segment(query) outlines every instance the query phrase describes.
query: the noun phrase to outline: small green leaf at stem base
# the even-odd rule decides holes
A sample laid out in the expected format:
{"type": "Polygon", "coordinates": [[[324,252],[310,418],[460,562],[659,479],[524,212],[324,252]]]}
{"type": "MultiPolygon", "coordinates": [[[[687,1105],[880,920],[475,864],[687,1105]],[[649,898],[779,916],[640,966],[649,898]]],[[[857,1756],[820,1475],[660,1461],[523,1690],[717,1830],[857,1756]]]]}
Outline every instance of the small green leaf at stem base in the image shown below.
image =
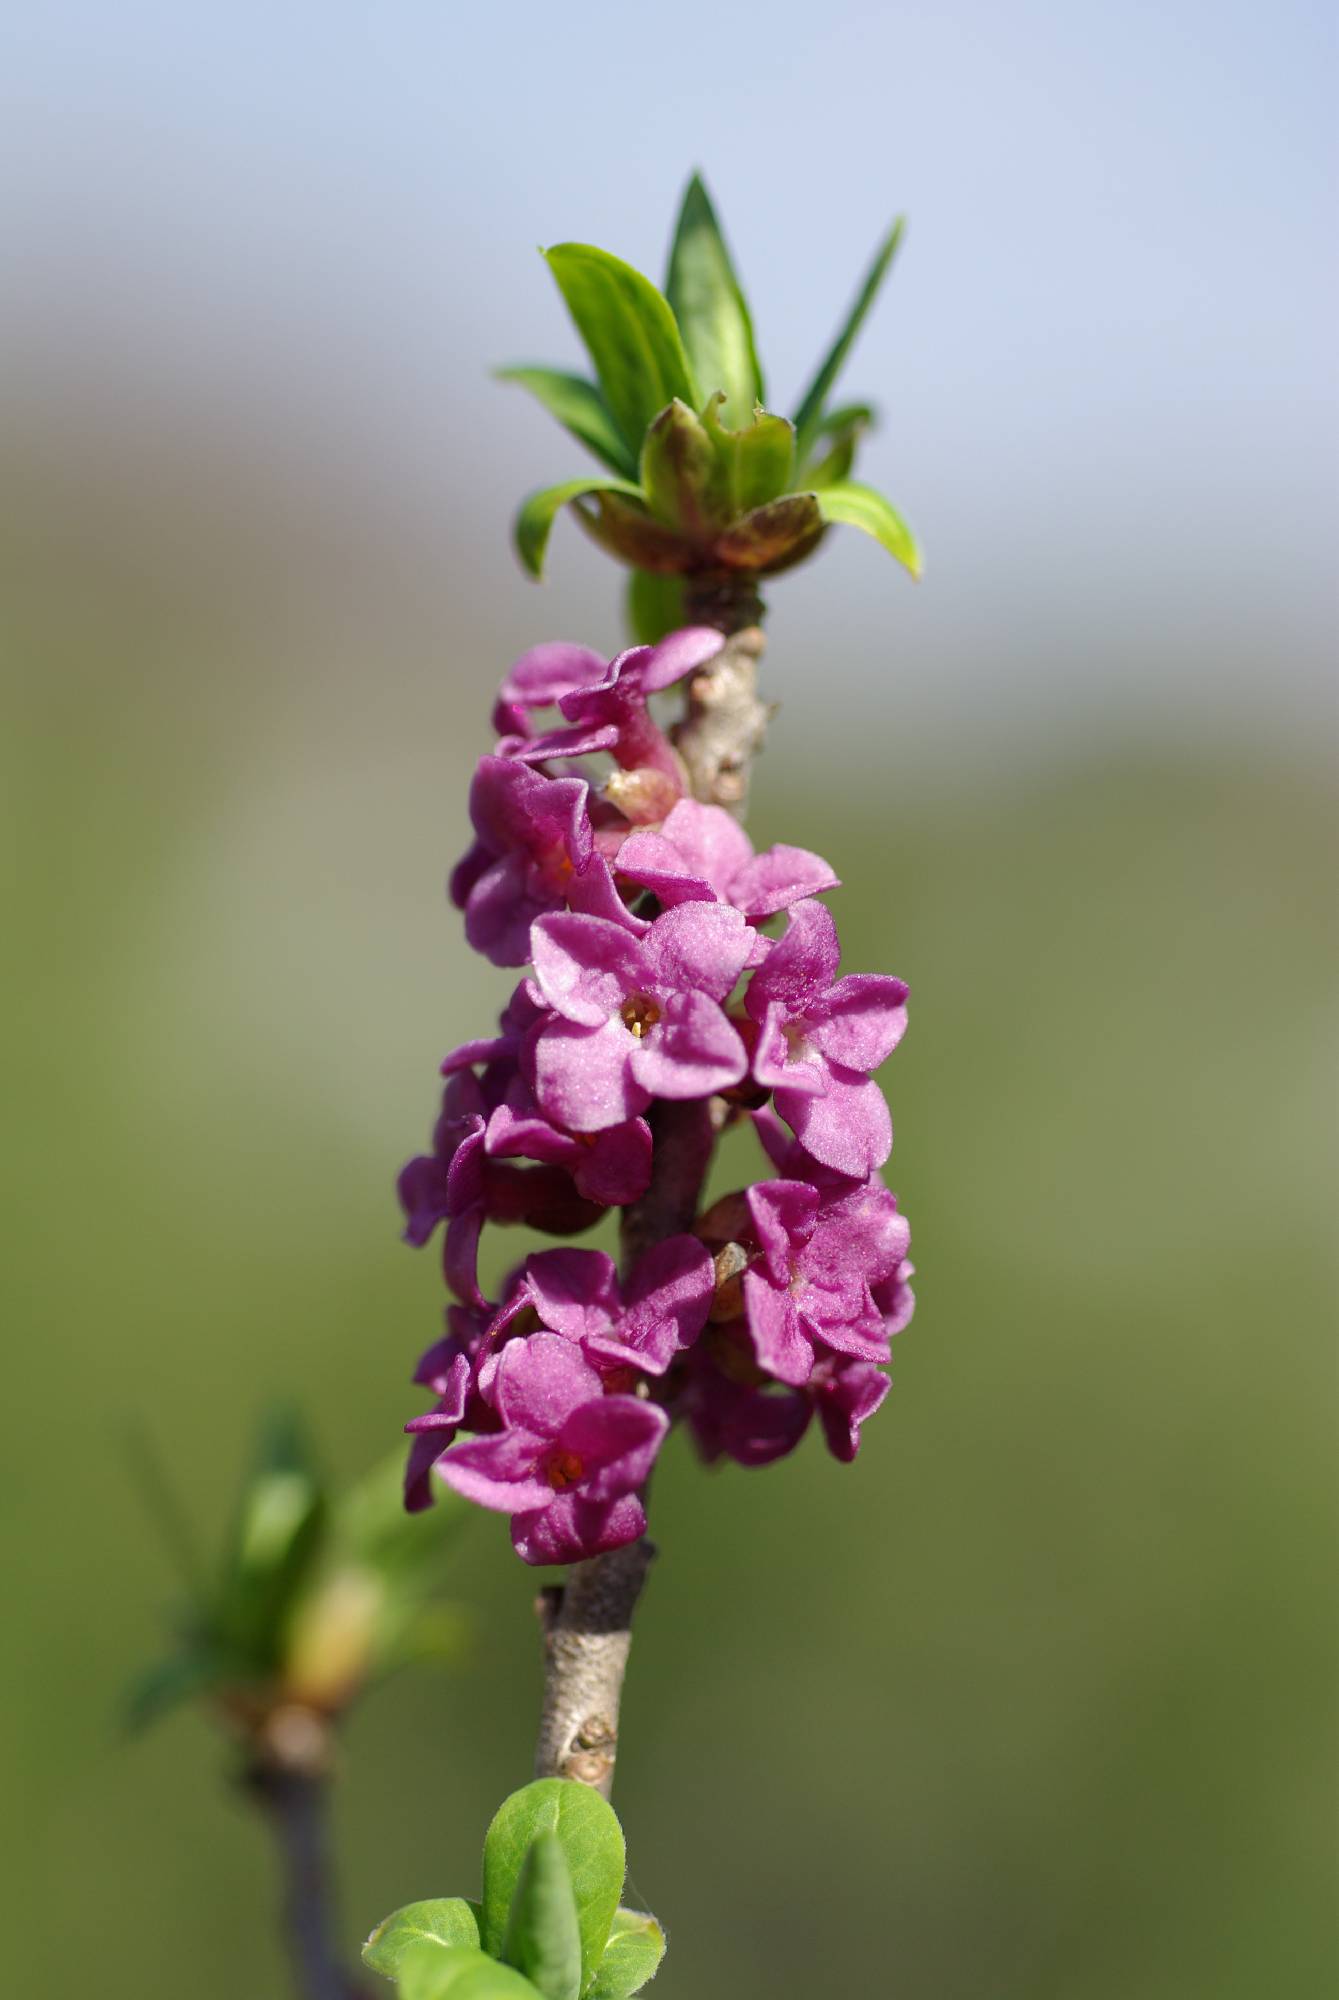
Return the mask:
{"type": "Polygon", "coordinates": [[[599,1794],[574,1780],[540,1779],[511,1795],[500,1808],[487,1833],[484,1849],[481,1935],[484,1949],[495,1957],[502,1953],[511,1904],[530,1848],[539,1833],[555,1834],[569,1871],[580,1939],[582,1984],[589,1981],[604,1952],[618,1905],[626,1861],[622,1832],[613,1809],[599,1794]]]}
{"type": "Polygon", "coordinates": [[[436,1898],[411,1903],[390,1914],[374,1929],[362,1949],[363,1962],[372,1970],[388,1978],[395,1977],[406,1954],[422,1945],[445,1949],[460,1947],[479,1948],[479,1927],[470,1905],[461,1898],[436,1898]]]}
{"type": "Polygon", "coordinates": [[[586,2000],[625,2000],[637,1993],[654,1977],[664,1955],[666,1944],[664,1933],[653,1916],[621,1908],[616,1914],[609,1941],[586,2000]]]}
{"type": "Polygon", "coordinates": [[[666,295],[680,328],[688,356],[704,394],[722,393],[727,420],[736,424],[746,423],[753,407],[764,399],[764,388],[749,310],[706,188],[698,175],[694,175],[685,191],[669,259],[666,295]]]}
{"type": "Polygon", "coordinates": [[[562,1845],[555,1832],[542,1832],[534,1838],[526,1855],[509,1910],[502,1954],[505,1962],[524,1974],[547,2000],[578,2000],[583,1986],[581,1940],[571,1877],[562,1845]]]}
{"type": "Polygon", "coordinates": [[[542,577],[546,550],[554,521],[563,506],[583,496],[610,491],[637,499],[639,490],[632,482],[623,479],[588,477],[565,482],[536,492],[527,497],[517,514],[513,531],[515,546],[523,566],[534,579],[542,577]]]}
{"type": "Polygon", "coordinates": [[[599,389],[585,378],[554,369],[537,366],[514,366],[496,370],[496,379],[524,387],[576,438],[615,473],[630,477],[636,472],[636,455],[628,448],[599,389]]]}
{"type": "Polygon", "coordinates": [[[642,274],[609,253],[589,245],[566,242],[543,253],[593,361],[603,397],[630,452],[638,452],[645,431],[658,412],[677,396],[694,408],[700,400],[675,318],[665,298],[642,274]]]}
{"type": "Polygon", "coordinates": [[[918,580],[922,572],[921,553],[911,530],[888,501],[874,489],[857,482],[848,481],[821,488],[815,497],[825,522],[853,525],[874,538],[918,580]]]}

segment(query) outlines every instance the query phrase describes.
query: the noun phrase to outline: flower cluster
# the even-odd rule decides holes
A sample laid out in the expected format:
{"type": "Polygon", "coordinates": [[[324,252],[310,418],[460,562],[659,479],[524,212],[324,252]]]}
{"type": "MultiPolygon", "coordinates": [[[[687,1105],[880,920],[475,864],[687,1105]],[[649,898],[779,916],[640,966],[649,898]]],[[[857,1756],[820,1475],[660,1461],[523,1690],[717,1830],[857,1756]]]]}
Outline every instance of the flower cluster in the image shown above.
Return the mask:
{"type": "Polygon", "coordinates": [[[495,704],[496,753],[481,758],[469,794],[475,840],[450,879],[470,943],[499,967],[528,967],[492,1036],[451,1051],[431,1152],[408,1162],[398,1183],[409,1242],[423,1245],[443,1223],[448,1327],[414,1375],[436,1406],[409,1423],[408,1506],[429,1505],[435,1479],[510,1517],[513,1543],[527,1563],[565,1563],[633,1541],[645,1528],[642,1493],[669,1424],[681,1418],[705,1456],[759,1466],[794,1449],[815,1415],[836,1457],[854,1458],[861,1425],[886,1395],[890,1339],[912,1314],[907,1224],[879,1176],[893,1141],[887,1106],[872,1075],[905,1032],[906,986],[888,975],[840,975],[836,925],[819,896],[838,882],[820,856],[783,844],[758,853],[727,811],[689,797],[680,757],[651,712],[651,697],[702,670],[723,645],[713,629],[691,627],[607,661],[578,645],[541,645],[512,667],[495,704]],[[603,1251],[562,1246],[529,1254],[489,1300],[479,1285],[478,1245],[485,1222],[514,1222],[559,1238],[583,1233],[611,1209],[638,1211],[673,1141],[657,1107],[676,1102],[700,1105],[705,1132],[751,1118],[773,1175],[695,1216],[692,1228],[651,1244],[622,1279],[603,1251]],[[580,760],[611,759],[598,782],[580,760]]]}

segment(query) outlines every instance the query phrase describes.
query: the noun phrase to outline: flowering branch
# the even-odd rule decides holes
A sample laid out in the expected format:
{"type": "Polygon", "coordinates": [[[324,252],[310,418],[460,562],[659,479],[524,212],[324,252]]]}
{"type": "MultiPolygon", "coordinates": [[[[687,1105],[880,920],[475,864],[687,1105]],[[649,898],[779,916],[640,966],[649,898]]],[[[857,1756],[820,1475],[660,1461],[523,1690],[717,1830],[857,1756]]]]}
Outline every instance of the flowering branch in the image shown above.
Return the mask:
{"type": "Polygon", "coordinates": [[[494,705],[495,750],[480,760],[469,794],[475,840],[450,877],[469,943],[499,967],[525,968],[495,1034],[451,1051],[432,1151],[409,1162],[399,1181],[409,1241],[422,1245],[443,1222],[448,1331],[422,1357],[415,1378],[436,1404],[412,1420],[406,1503],[424,1508],[442,1485],[510,1517],[512,1545],[526,1563],[569,1566],[566,1584],[540,1595],[546,1673],[536,1776],[611,1791],[633,1615],[652,1560],[644,1503],[653,1463],[672,1423],[685,1423],[704,1458],[761,1467],[792,1451],[816,1418],[833,1456],[848,1463],[889,1386],[890,1339],[911,1316],[907,1226],[880,1175],[893,1142],[889,1112],[873,1076],[906,1028],[906,986],[885,974],[838,975],[840,946],[823,896],[839,882],[822,857],[785,843],[756,854],[739,821],[771,711],[759,695],[761,580],[809,556],[835,521],[860,526],[916,574],[917,546],[886,500],[847,477],[869,409],[828,407],[835,377],[898,243],[894,229],[793,421],[767,413],[748,312],[704,190],[694,181],[679,220],[665,295],[605,252],[569,243],[547,260],[595,365],[596,383],[541,368],[512,371],[609,469],[532,496],[517,518],[517,548],[535,575],[562,509],[633,572],[628,609],[642,642],[608,662],[577,644],[540,644],[510,668],[494,705]],[[485,1224],[515,1222],[560,1238],[582,1234],[612,1208],[619,1212],[621,1258],[570,1247],[532,1251],[485,1297],[477,1252],[485,1224]],[[726,1124],[750,1118],[773,1175],[701,1209],[714,1143],[726,1124]],[[684,713],[667,733],[652,702],[677,686],[684,713]]]}

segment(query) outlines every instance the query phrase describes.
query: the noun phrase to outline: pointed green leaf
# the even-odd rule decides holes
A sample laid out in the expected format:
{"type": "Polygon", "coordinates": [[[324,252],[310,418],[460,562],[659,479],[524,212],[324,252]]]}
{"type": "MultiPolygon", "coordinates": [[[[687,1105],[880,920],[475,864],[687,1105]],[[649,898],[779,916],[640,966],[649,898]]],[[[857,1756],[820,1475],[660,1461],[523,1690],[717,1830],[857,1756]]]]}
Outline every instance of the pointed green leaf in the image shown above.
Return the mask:
{"type": "Polygon", "coordinates": [[[618,1903],[626,1864],[622,1830],[611,1806],[591,1788],[570,1780],[542,1779],[523,1788],[504,1801],[487,1832],[483,1859],[482,1938],[484,1949],[496,1957],[502,1952],[510,1907],[531,1844],[540,1833],[555,1833],[569,1869],[580,1937],[583,1984],[589,1980],[604,1951],[618,1903]]]}
{"type": "Polygon", "coordinates": [[[714,396],[703,411],[703,426],[715,451],[717,463],[717,511],[727,523],[788,492],[795,467],[795,431],[787,419],[761,411],[739,429],[727,427],[722,420],[724,398],[714,396]]]}
{"type": "Polygon", "coordinates": [[[849,477],[860,441],[873,422],[873,413],[869,406],[853,405],[829,414],[819,426],[813,440],[813,457],[795,482],[810,490],[846,481],[849,477]],[[820,455],[818,449],[824,439],[830,440],[830,448],[820,455]]]}
{"type": "Polygon", "coordinates": [[[462,1946],[444,1948],[420,1941],[410,1945],[402,1957],[396,1974],[399,2000],[540,2000],[536,1988],[516,1970],[498,1963],[478,1949],[462,1946]]]}
{"type": "Polygon", "coordinates": [[[570,243],[558,245],[544,253],[578,330],[589,351],[605,401],[630,451],[638,452],[646,427],[676,395],[694,406],[699,401],[690,366],[673,313],[661,293],[637,270],[595,246],[570,243]]]}
{"type": "Polygon", "coordinates": [[[264,1671],[279,1660],[285,1620],[315,1563],[325,1535],[327,1503],[299,1422],[294,1412],[283,1408],[270,1411],[263,1421],[251,1471],[242,1494],[226,1561],[218,1608],[219,1631],[229,1647],[247,1666],[264,1671]]]}
{"type": "Polygon", "coordinates": [[[627,446],[598,388],[582,377],[549,368],[517,366],[496,370],[497,380],[516,383],[527,389],[574,436],[615,472],[629,477],[636,472],[636,454],[627,446]]]}
{"type": "Polygon", "coordinates": [[[917,579],[922,573],[922,556],[912,532],[889,502],[874,489],[860,483],[848,481],[821,489],[817,494],[817,503],[825,522],[854,525],[875,539],[917,579]]]}
{"type": "Polygon", "coordinates": [[[592,1985],[588,1990],[587,2000],[624,2000],[640,1991],[654,1976],[664,1955],[666,1944],[664,1933],[653,1916],[621,1908],[616,1914],[609,1941],[592,1985]]]}
{"type": "Polygon", "coordinates": [[[715,541],[713,554],[723,567],[748,571],[759,574],[776,573],[803,559],[819,541],[825,526],[814,494],[790,494],[759,508],[739,519],[715,541]]]}
{"type": "Polygon", "coordinates": [[[203,1646],[197,1650],[186,1650],[166,1659],[142,1673],[131,1686],[125,1703],[125,1725],[129,1733],[138,1734],[176,1707],[222,1684],[227,1677],[227,1661],[203,1646]]]}
{"type": "Polygon", "coordinates": [[[586,477],[570,481],[533,493],[523,502],[515,520],[513,531],[515,545],[522,564],[531,576],[537,579],[542,575],[546,549],[555,518],[562,507],[581,496],[606,491],[637,498],[640,490],[628,480],[586,477]]]}
{"type": "Polygon", "coordinates": [[[424,1943],[443,1948],[465,1946],[479,1950],[478,1926],[469,1904],[460,1898],[440,1898],[414,1902],[392,1913],[374,1929],[362,1949],[363,1962],[373,1971],[387,1978],[395,1977],[402,1961],[411,1947],[424,1943]]]}
{"type": "Polygon", "coordinates": [[[708,396],[719,391],[725,399],[727,420],[736,424],[746,423],[754,406],[763,400],[764,388],[749,310],[702,179],[694,174],[685,191],[669,259],[666,294],[700,387],[708,396]]]}
{"type": "Polygon", "coordinates": [[[899,217],[881,244],[844,323],[797,409],[795,423],[801,460],[805,458],[823,415],[825,402],[877,294],[902,238],[906,218],[899,217]]]}
{"type": "Polygon", "coordinates": [[[510,1906],[502,1950],[503,1960],[524,1974],[547,2000],[578,2000],[583,1986],[581,1940],[571,1876],[564,1850],[555,1832],[538,1833],[528,1849],[510,1906]]]}
{"type": "Polygon", "coordinates": [[[636,569],[629,578],[625,606],[626,618],[633,641],[638,644],[654,644],[684,623],[683,585],[679,577],[636,569]]]}

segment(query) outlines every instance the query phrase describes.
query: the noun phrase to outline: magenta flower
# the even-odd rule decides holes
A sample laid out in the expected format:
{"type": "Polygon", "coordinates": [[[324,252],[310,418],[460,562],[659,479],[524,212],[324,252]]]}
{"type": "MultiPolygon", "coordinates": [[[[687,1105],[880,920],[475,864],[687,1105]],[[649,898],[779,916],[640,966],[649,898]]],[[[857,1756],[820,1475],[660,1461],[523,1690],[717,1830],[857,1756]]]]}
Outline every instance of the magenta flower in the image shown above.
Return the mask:
{"type": "Polygon", "coordinates": [[[825,1201],[814,1187],[800,1181],[772,1181],[752,1186],[745,1200],[761,1256],[744,1274],[743,1287],[748,1331],[759,1366],[778,1381],[797,1387],[810,1381],[817,1351],[828,1349],[868,1362],[888,1361],[888,1336],[870,1288],[893,1275],[905,1256],[910,1233],[887,1189],[873,1183],[825,1201]]]}
{"type": "Polygon", "coordinates": [[[617,895],[606,860],[596,848],[588,808],[588,785],[580,778],[551,778],[507,757],[481,757],[471,786],[470,811],[477,839],[451,875],[451,899],[465,911],[466,936],[473,947],[498,965],[521,965],[529,956],[529,926],[538,915],[569,905],[639,929],[617,895]]]}
{"type": "MultiPolygon", "coordinates": [[[[399,1175],[398,1194],[406,1219],[405,1240],[418,1248],[427,1243],[440,1222],[445,1222],[444,1267],[447,1282],[458,1299],[478,1306],[483,1303],[477,1280],[477,1246],[485,1222],[524,1223],[561,1235],[577,1234],[595,1224],[609,1201],[633,1199],[644,1189],[650,1166],[650,1132],[643,1121],[614,1129],[589,1146],[538,1118],[524,1124],[508,1105],[495,1103],[500,1070],[511,1069],[514,1059],[504,1056],[489,1067],[482,1082],[466,1069],[449,1076],[429,1153],[410,1159],[399,1175]],[[539,1162],[522,1168],[494,1155],[511,1153],[539,1162]]],[[[528,1104],[528,1091],[517,1075],[511,1086],[528,1104]]]]}
{"type": "Polygon", "coordinates": [[[816,1408],[830,1452],[840,1461],[848,1464],[856,1458],[860,1441],[860,1426],[879,1408],[892,1386],[887,1375],[868,1362],[832,1356],[819,1360],[805,1392],[816,1408]]]}
{"type": "Polygon", "coordinates": [[[681,798],[657,830],[635,830],[618,850],[616,871],[655,893],[664,908],[688,900],[724,900],[752,919],[761,919],[838,885],[838,879],[826,861],[805,849],[780,844],[756,855],[746,832],[725,809],[681,798]]]}
{"type": "Polygon", "coordinates": [[[452,1488],[481,1505],[510,1515],[512,1542],[526,1563],[543,1564],[580,1560],[635,1540],[644,1532],[645,1518],[640,1494],[669,1424],[664,1410],[635,1396],[604,1393],[601,1378],[569,1341],[545,1331],[505,1347],[497,1369],[495,1396],[503,1427],[497,1434],[457,1442],[437,1463],[437,1472],[452,1488]]]}
{"type": "Polygon", "coordinates": [[[697,1238],[680,1234],[654,1246],[642,1257],[625,1288],[620,1287],[613,1259],[594,1250],[556,1249],[531,1255],[516,1293],[493,1322],[494,1331],[529,1305],[543,1326],[577,1345],[602,1372],[619,1374],[631,1369],[662,1376],[676,1355],[694,1343],[706,1321],[716,1282],[711,1255],[697,1238]]]}
{"type": "Polygon", "coordinates": [[[543,1113],[574,1132],[595,1132],[639,1114],[653,1098],[700,1099],[739,1083],[748,1068],[743,1042],[722,1005],[763,943],[737,910],[723,904],[689,903],[661,914],[640,938],[601,918],[580,914],[546,915],[532,925],[531,948],[537,983],[555,1017],[536,1031],[530,1052],[535,1096],[543,1113]]]}
{"type": "Polygon", "coordinates": [[[745,1007],[759,1030],[753,1061],[754,1079],[773,1091],[777,1108],[812,1156],[841,1174],[862,1179],[882,1165],[891,1150],[892,1130],[885,1100],[869,1074],[891,1053],[905,1031],[907,987],[898,979],[881,975],[850,975],[838,981],[839,947],[831,912],[815,901],[801,901],[791,910],[787,930],[750,984],[745,1007]]]}
{"type": "Polygon", "coordinates": [[[501,684],[491,719],[497,735],[529,738],[532,734],[530,711],[555,706],[561,697],[580,687],[595,684],[604,678],[609,668],[603,656],[588,647],[566,642],[544,642],[527,651],[511,668],[501,684]]]}

